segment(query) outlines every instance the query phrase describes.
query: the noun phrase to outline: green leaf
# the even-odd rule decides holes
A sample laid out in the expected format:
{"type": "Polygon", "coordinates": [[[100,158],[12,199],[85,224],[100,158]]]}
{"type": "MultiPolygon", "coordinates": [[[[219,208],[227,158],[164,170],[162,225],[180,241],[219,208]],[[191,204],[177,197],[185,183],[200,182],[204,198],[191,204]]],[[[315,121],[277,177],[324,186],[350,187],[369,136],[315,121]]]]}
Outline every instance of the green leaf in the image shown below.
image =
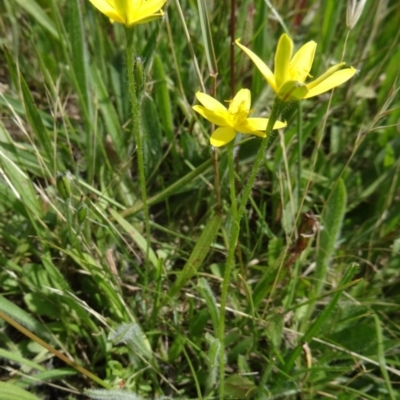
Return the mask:
{"type": "Polygon", "coordinates": [[[22,366],[26,366],[32,369],[42,371],[46,371],[46,368],[37,363],[27,359],[23,357],[15,351],[15,350],[11,352],[0,348],[0,357],[3,359],[9,360],[22,366]]]}
{"type": "Polygon", "coordinates": [[[302,348],[302,343],[307,343],[317,334],[321,327],[327,320],[331,315],[335,308],[343,292],[346,288],[348,283],[356,272],[357,272],[358,268],[357,266],[351,266],[347,271],[339,283],[337,290],[330,300],[328,304],[311,325],[304,335],[302,339],[300,344],[292,351],[288,361],[286,363],[284,369],[286,373],[290,372],[297,358],[301,354],[302,348]]]}
{"type": "Polygon", "coordinates": [[[88,80],[88,54],[84,37],[84,30],[82,20],[81,6],[79,0],[69,0],[68,5],[66,10],[67,12],[64,19],[66,28],[69,35],[69,41],[71,45],[71,71],[75,78],[76,89],[79,94],[81,102],[81,106],[86,108],[86,113],[89,112],[92,102],[89,91],[88,80]]]}
{"type": "Polygon", "coordinates": [[[20,155],[16,148],[12,139],[0,120],[0,165],[8,179],[6,181],[16,199],[20,200],[27,210],[27,215],[30,217],[36,216],[37,218],[41,218],[41,211],[37,195],[34,187],[30,178],[21,167],[20,155]]]}
{"type": "Polygon", "coordinates": [[[97,400],[111,400],[109,399],[118,400],[143,400],[143,397],[131,392],[120,390],[115,390],[95,389],[91,389],[89,390],[85,390],[85,395],[92,399],[97,400]]]}
{"type": "Polygon", "coordinates": [[[395,400],[397,397],[394,392],[389,374],[386,368],[387,363],[386,361],[384,345],[384,338],[381,325],[381,322],[377,314],[374,314],[373,317],[374,317],[376,332],[376,338],[378,358],[381,372],[383,377],[391,400],[395,400]]]}
{"type": "Polygon", "coordinates": [[[207,280],[200,278],[198,282],[198,286],[199,290],[206,302],[208,310],[210,314],[212,322],[213,322],[214,332],[218,332],[219,320],[219,310],[216,302],[215,297],[207,280]]]}
{"type": "Polygon", "coordinates": [[[328,199],[322,220],[323,229],[320,234],[320,239],[317,254],[317,262],[315,274],[316,284],[314,295],[318,296],[321,292],[324,283],[329,262],[335,250],[335,246],[345,214],[347,197],[346,192],[346,188],[341,178],[335,186],[328,199]]]}
{"type": "Polygon", "coordinates": [[[91,76],[96,97],[98,100],[98,106],[102,117],[104,121],[105,129],[107,133],[111,137],[113,146],[115,147],[116,157],[119,161],[125,157],[123,132],[116,109],[110,99],[110,95],[99,70],[94,65],[91,69],[91,76]]]}
{"type": "Polygon", "coordinates": [[[42,316],[46,316],[50,318],[58,318],[60,314],[59,306],[55,303],[51,303],[49,297],[44,297],[42,293],[28,293],[24,295],[24,300],[27,306],[32,313],[42,316]]]}
{"type": "Polygon", "coordinates": [[[43,329],[43,325],[36,320],[29,314],[13,303],[1,295],[0,296],[0,310],[9,316],[22,325],[30,331],[34,333],[43,339],[52,342],[50,336],[47,331],[43,329]]]}
{"type": "Polygon", "coordinates": [[[217,380],[218,373],[219,363],[220,341],[216,338],[210,334],[206,333],[206,339],[209,344],[208,359],[208,369],[209,367],[207,378],[207,392],[209,392],[215,387],[217,380]]]}
{"type": "MultiPolygon", "coordinates": [[[[153,73],[154,85],[155,99],[159,116],[162,126],[168,141],[168,143],[173,144],[175,143],[175,138],[173,120],[172,116],[173,112],[167,84],[167,78],[162,59],[157,53],[154,58],[153,73]]],[[[174,165],[179,171],[181,164],[180,159],[177,152],[175,144],[171,147],[172,156],[174,160],[174,165]]]]}
{"type": "Polygon", "coordinates": [[[253,397],[256,389],[255,384],[251,380],[246,377],[239,375],[230,375],[225,381],[225,393],[238,399],[249,399],[253,397]]]}
{"type": "Polygon", "coordinates": [[[149,260],[156,270],[160,267],[157,256],[151,247],[147,245],[147,241],[139,232],[136,228],[122,217],[119,213],[112,209],[110,209],[110,212],[113,217],[124,230],[129,234],[133,241],[137,244],[144,254],[148,253],[149,260]]]}
{"type": "Polygon", "coordinates": [[[204,46],[204,50],[207,61],[209,72],[210,75],[215,76],[218,74],[218,69],[213,43],[207,7],[205,0],[198,0],[199,16],[204,46]]]}
{"type": "Polygon", "coordinates": [[[210,250],[212,244],[215,240],[218,233],[221,221],[221,216],[217,214],[209,220],[191,253],[182,271],[178,273],[176,282],[170,290],[169,295],[170,297],[174,297],[186,283],[190,279],[195,275],[210,250]]]}
{"type": "Polygon", "coordinates": [[[140,354],[144,357],[149,360],[153,358],[152,350],[147,338],[139,324],[135,323],[125,323],[118,326],[115,330],[110,336],[110,340],[117,344],[124,342],[134,351],[140,354]]]}
{"type": "Polygon", "coordinates": [[[23,389],[16,386],[12,384],[4,382],[0,382],[0,400],[40,400],[39,398],[23,389]]]}

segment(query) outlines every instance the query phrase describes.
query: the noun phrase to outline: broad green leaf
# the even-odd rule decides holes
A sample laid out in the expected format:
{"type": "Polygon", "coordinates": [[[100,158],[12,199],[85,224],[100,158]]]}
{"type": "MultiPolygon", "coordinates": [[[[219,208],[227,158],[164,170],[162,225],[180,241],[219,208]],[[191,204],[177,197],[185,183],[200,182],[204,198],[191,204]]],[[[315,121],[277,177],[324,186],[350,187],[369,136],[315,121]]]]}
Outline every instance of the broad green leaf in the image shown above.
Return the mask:
{"type": "Polygon", "coordinates": [[[256,389],[256,385],[248,378],[244,376],[238,375],[231,375],[224,381],[225,387],[225,392],[234,398],[239,399],[249,399],[253,398],[256,389]]]}

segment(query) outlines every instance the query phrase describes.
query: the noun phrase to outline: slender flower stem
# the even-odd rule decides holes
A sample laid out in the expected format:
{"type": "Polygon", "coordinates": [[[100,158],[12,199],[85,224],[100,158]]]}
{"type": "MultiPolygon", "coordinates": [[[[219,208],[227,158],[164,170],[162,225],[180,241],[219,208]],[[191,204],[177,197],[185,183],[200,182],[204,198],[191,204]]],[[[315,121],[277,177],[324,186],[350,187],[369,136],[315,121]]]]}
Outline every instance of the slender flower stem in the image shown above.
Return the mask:
{"type": "Polygon", "coordinates": [[[297,204],[300,204],[302,191],[301,179],[302,173],[301,164],[301,160],[303,148],[303,127],[302,123],[303,119],[302,103],[300,100],[298,103],[298,107],[297,130],[298,141],[297,146],[297,160],[298,164],[297,173],[297,204]]]}
{"type": "Polygon", "coordinates": [[[225,267],[224,278],[222,284],[220,305],[219,328],[218,334],[220,343],[220,371],[219,396],[220,400],[224,400],[224,385],[225,363],[225,348],[224,344],[225,334],[225,309],[227,301],[231,272],[234,265],[235,252],[238,240],[240,229],[240,222],[245,210],[246,205],[250,196],[258,171],[264,158],[265,152],[269,144],[272,143],[276,135],[273,130],[273,126],[277,120],[282,108],[283,102],[276,97],[274,103],[266,130],[266,136],[262,141],[249,177],[242,194],[237,212],[236,211],[236,200],[234,186],[234,181],[233,168],[231,174],[231,166],[233,167],[233,145],[229,152],[229,174],[231,190],[232,216],[233,218],[229,241],[228,255],[225,267]]]}
{"type": "Polygon", "coordinates": [[[132,122],[135,141],[139,175],[139,181],[141,193],[144,215],[145,220],[146,240],[147,244],[146,248],[145,263],[147,263],[148,255],[150,244],[150,231],[149,208],[147,202],[146,182],[144,166],[143,147],[143,142],[140,119],[140,106],[137,94],[137,91],[134,74],[134,57],[135,57],[133,44],[134,32],[132,28],[126,28],[127,46],[126,55],[128,79],[132,111],[132,122]]]}
{"type": "Polygon", "coordinates": [[[231,0],[231,4],[230,11],[231,11],[230,18],[230,38],[232,45],[231,43],[230,54],[230,77],[231,95],[233,99],[233,97],[235,93],[235,73],[234,50],[234,46],[233,44],[235,40],[235,36],[236,10],[236,0],[231,0]]]}
{"type": "Polygon", "coordinates": [[[230,141],[232,142],[229,144],[228,157],[229,178],[230,188],[230,192],[231,208],[233,220],[236,220],[237,214],[237,203],[236,194],[235,175],[234,154],[234,141],[230,141]]]}
{"type": "MultiPolygon", "coordinates": [[[[213,163],[214,167],[214,183],[217,205],[217,211],[220,215],[222,212],[221,194],[220,185],[219,165],[218,158],[218,149],[215,148],[212,154],[213,163]]],[[[217,83],[216,76],[218,75],[214,74],[216,75],[212,75],[213,81],[213,97],[216,98],[216,91],[217,83]]],[[[212,131],[214,131],[214,124],[212,124],[211,132],[212,131]]]]}

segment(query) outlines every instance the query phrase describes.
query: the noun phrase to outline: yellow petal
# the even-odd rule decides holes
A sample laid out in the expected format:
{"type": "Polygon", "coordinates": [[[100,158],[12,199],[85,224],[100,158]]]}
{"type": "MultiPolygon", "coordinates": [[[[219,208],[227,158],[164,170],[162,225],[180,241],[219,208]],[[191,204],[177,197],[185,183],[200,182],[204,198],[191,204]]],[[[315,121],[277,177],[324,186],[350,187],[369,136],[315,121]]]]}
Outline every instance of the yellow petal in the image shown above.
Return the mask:
{"type": "MultiPolygon", "coordinates": [[[[248,118],[245,123],[237,127],[238,131],[245,134],[253,134],[261,137],[265,137],[265,133],[269,120],[265,118],[248,118]]],[[[280,129],[286,127],[286,122],[276,121],[274,125],[273,129],[280,129]]]]}
{"type": "Polygon", "coordinates": [[[290,79],[302,82],[304,82],[309,75],[312,65],[317,45],[314,41],[310,41],[302,46],[295,54],[292,59],[290,63],[289,68],[290,79]]]}
{"type": "Polygon", "coordinates": [[[166,2],[168,0],[148,0],[144,2],[140,8],[140,12],[147,15],[152,15],[159,12],[166,2]]]}
{"type": "Polygon", "coordinates": [[[140,19],[139,17],[138,17],[131,22],[129,26],[141,24],[147,23],[160,18],[164,16],[164,14],[161,9],[160,12],[148,17],[144,18],[144,17],[140,19]]]}
{"type": "Polygon", "coordinates": [[[229,108],[229,112],[233,114],[237,113],[243,110],[247,110],[247,113],[249,113],[251,104],[251,95],[250,90],[246,89],[242,89],[238,91],[238,92],[230,103],[229,108]]]}
{"type": "Polygon", "coordinates": [[[229,127],[220,127],[214,131],[210,139],[211,146],[218,147],[225,145],[230,142],[235,138],[236,134],[236,132],[233,128],[229,127]]]}
{"type": "Polygon", "coordinates": [[[315,87],[328,78],[336,72],[342,69],[346,64],[345,62],[342,62],[331,67],[320,76],[316,79],[312,81],[307,83],[307,85],[309,89],[310,90],[315,87]]]}
{"type": "Polygon", "coordinates": [[[357,70],[352,67],[335,72],[334,73],[314,87],[310,89],[306,96],[303,98],[309,98],[320,94],[330,90],[331,89],[340,85],[348,80],[353,77],[357,70]]]}
{"type": "Polygon", "coordinates": [[[197,113],[198,113],[210,122],[217,125],[222,126],[229,126],[230,124],[228,118],[229,116],[227,111],[226,110],[222,111],[217,111],[209,110],[202,106],[196,105],[192,107],[197,113]]]}
{"type": "MultiPolygon", "coordinates": [[[[248,117],[247,122],[253,129],[258,130],[265,131],[267,127],[269,119],[265,118],[249,118],[248,117]]],[[[281,129],[287,126],[287,122],[276,121],[274,125],[273,129],[281,129]]]]}
{"type": "Polygon", "coordinates": [[[166,0],[149,0],[145,1],[140,3],[135,10],[135,6],[129,16],[129,25],[137,24],[147,22],[162,16],[163,14],[161,9],[166,2],[166,0]]]}
{"type": "Polygon", "coordinates": [[[130,4],[131,0],[111,0],[113,1],[108,0],[108,1],[111,5],[111,1],[112,2],[117,13],[123,21],[122,24],[127,24],[128,20],[128,16],[131,9],[130,4]]]}
{"type": "Polygon", "coordinates": [[[283,83],[290,79],[289,72],[289,66],[292,55],[293,49],[293,42],[287,34],[282,34],[278,42],[275,58],[275,64],[274,71],[276,83],[278,90],[283,83]]]}
{"type": "Polygon", "coordinates": [[[277,92],[277,88],[274,75],[267,65],[254,53],[249,49],[241,44],[240,43],[240,39],[236,39],[235,44],[243,51],[244,51],[253,62],[267,81],[268,83],[274,91],[275,92],[277,92]]]}
{"type": "Polygon", "coordinates": [[[201,104],[209,110],[218,111],[222,112],[227,110],[227,108],[222,104],[212,97],[206,94],[201,92],[196,92],[196,97],[201,104]]]}
{"type": "Polygon", "coordinates": [[[98,10],[111,19],[115,21],[120,23],[124,23],[123,16],[121,16],[113,6],[111,1],[101,0],[89,0],[98,10]]]}

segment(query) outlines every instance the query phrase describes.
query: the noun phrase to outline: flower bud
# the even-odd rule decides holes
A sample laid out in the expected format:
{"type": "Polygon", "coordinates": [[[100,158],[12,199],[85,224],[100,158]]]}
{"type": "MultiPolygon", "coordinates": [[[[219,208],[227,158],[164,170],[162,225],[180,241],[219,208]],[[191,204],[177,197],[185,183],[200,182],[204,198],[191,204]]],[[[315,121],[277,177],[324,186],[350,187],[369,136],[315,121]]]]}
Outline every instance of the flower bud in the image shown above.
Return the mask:
{"type": "Polygon", "coordinates": [[[71,193],[71,189],[70,182],[68,178],[65,174],[58,174],[56,181],[56,183],[57,189],[59,194],[63,200],[68,200],[70,197],[71,193]]]}
{"type": "Polygon", "coordinates": [[[85,220],[86,219],[88,210],[86,204],[83,204],[78,208],[77,213],[77,219],[79,224],[82,225],[85,220]]]}
{"type": "Polygon", "coordinates": [[[364,8],[366,3],[366,0],[348,0],[347,4],[346,23],[347,26],[350,30],[353,29],[359,19],[364,8]]]}

